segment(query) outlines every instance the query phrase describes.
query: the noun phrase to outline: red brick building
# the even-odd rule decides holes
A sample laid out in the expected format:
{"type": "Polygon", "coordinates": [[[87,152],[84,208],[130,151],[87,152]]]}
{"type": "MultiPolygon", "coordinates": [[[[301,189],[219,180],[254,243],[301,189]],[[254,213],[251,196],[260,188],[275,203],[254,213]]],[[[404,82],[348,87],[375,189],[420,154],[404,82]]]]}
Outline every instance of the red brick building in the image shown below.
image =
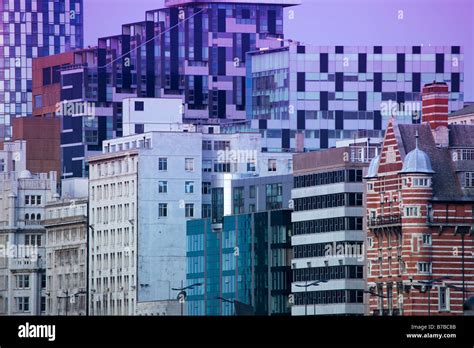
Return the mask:
{"type": "Polygon", "coordinates": [[[392,119],[389,123],[380,155],[372,161],[366,178],[367,200],[366,204],[367,222],[367,271],[369,312],[374,315],[462,315],[462,302],[474,293],[474,245],[472,232],[474,211],[474,125],[448,125],[448,86],[443,83],[432,83],[423,88],[423,123],[418,125],[399,125],[392,119]]]}

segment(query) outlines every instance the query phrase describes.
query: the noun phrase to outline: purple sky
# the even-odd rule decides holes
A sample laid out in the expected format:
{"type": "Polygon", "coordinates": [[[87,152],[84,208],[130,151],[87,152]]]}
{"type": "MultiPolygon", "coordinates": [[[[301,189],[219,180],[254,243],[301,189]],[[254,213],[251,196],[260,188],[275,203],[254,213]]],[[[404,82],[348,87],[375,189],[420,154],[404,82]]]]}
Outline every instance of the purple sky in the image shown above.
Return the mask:
{"type": "MultiPolygon", "coordinates": [[[[459,45],[464,47],[465,73],[465,101],[474,101],[474,0],[302,0],[302,5],[290,8],[294,13],[294,19],[289,19],[286,15],[285,36],[308,44],[325,45],[443,45],[459,45]],[[399,11],[403,11],[403,19],[398,19],[399,11]]],[[[98,37],[120,34],[122,24],[144,20],[146,10],[154,9],[163,7],[163,0],[85,0],[85,45],[96,45],[98,37]]]]}

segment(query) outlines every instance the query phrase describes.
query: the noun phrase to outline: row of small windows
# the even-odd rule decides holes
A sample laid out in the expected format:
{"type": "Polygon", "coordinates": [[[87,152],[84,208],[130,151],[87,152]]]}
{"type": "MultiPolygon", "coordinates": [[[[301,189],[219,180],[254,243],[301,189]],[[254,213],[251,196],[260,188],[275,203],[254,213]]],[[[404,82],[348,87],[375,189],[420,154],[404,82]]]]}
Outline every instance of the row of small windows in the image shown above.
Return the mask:
{"type": "Polygon", "coordinates": [[[326,291],[322,291],[300,292],[294,294],[295,303],[296,305],[319,304],[346,303],[363,303],[363,290],[328,290],[326,291]]]}
{"type": "Polygon", "coordinates": [[[41,214],[27,214],[29,213],[25,214],[25,221],[40,221],[41,219],[41,214]]]}
{"type": "Polygon", "coordinates": [[[363,217],[338,217],[336,218],[331,218],[314,220],[297,222],[293,224],[294,229],[293,234],[297,235],[315,233],[321,233],[338,231],[351,230],[363,230],[363,217]]]}
{"type": "MultiPolygon", "coordinates": [[[[318,243],[312,244],[298,245],[293,247],[294,258],[322,257],[325,256],[336,256],[340,250],[344,252],[348,251],[355,256],[362,251],[363,242],[338,242],[334,244],[332,243],[318,243]]],[[[346,252],[344,255],[347,256],[346,252]]]]}
{"type": "Polygon", "coordinates": [[[349,169],[351,170],[342,170],[330,172],[320,173],[298,176],[294,177],[294,188],[313,187],[311,186],[324,185],[345,182],[362,182],[363,176],[362,170],[349,169]]]}
{"type": "Polygon", "coordinates": [[[310,197],[298,198],[294,200],[294,211],[301,211],[318,209],[322,209],[345,206],[363,206],[363,193],[337,193],[333,194],[314,196],[310,197]]]}
{"type": "Polygon", "coordinates": [[[25,205],[41,205],[42,203],[42,196],[40,195],[25,195],[25,205]]]}
{"type": "Polygon", "coordinates": [[[202,150],[211,150],[213,149],[217,151],[218,150],[229,150],[230,148],[230,141],[214,141],[214,142],[210,140],[203,140],[202,143],[202,150]],[[214,147],[213,145],[214,143],[214,147]]]}
{"type": "Polygon", "coordinates": [[[337,266],[330,266],[318,267],[295,269],[293,271],[293,281],[310,281],[323,280],[346,279],[363,279],[363,266],[351,265],[339,265],[337,266]]]}

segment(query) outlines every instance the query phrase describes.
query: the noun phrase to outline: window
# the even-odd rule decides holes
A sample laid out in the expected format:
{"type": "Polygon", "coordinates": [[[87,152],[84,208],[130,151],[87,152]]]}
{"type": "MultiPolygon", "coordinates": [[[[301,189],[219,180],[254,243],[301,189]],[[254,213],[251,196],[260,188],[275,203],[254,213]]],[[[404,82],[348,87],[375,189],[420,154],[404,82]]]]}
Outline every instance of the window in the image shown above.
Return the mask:
{"type": "Polygon", "coordinates": [[[418,217],[419,215],[419,207],[415,206],[407,206],[409,207],[405,207],[405,216],[408,217],[418,217]]]}
{"type": "Polygon", "coordinates": [[[210,218],[211,216],[212,208],[211,204],[202,204],[202,218],[210,218]]]}
{"type": "Polygon", "coordinates": [[[214,150],[229,150],[230,148],[230,141],[215,141],[214,144],[214,150]]]}
{"type": "Polygon", "coordinates": [[[431,234],[423,234],[422,238],[424,246],[425,245],[432,245],[432,238],[431,234]]]}
{"type": "Polygon", "coordinates": [[[202,182],[202,193],[203,195],[207,195],[211,194],[211,182],[202,182]]]}
{"type": "Polygon", "coordinates": [[[43,273],[41,276],[41,288],[44,289],[46,288],[46,274],[43,273]]]}
{"type": "Polygon", "coordinates": [[[40,309],[42,313],[46,311],[46,298],[47,297],[43,296],[42,295],[40,305],[40,309]]]}
{"type": "Polygon", "coordinates": [[[256,189],[255,185],[251,185],[249,188],[249,198],[255,198],[256,196],[256,189]]]}
{"type": "Polygon", "coordinates": [[[249,204],[249,211],[247,212],[251,213],[256,212],[256,208],[255,204],[249,204]]]}
{"type": "Polygon", "coordinates": [[[474,187],[474,172],[466,172],[465,175],[465,187],[474,187]]]}
{"type": "Polygon", "coordinates": [[[43,86],[50,85],[51,83],[51,67],[45,67],[47,68],[43,68],[43,86]]]}
{"type": "Polygon", "coordinates": [[[202,150],[212,150],[212,141],[210,140],[203,140],[202,143],[202,150]]]}
{"type": "Polygon", "coordinates": [[[37,95],[34,97],[35,103],[35,107],[37,108],[41,108],[42,106],[42,95],[37,95]]]}
{"type": "Polygon", "coordinates": [[[167,163],[167,158],[159,158],[159,171],[166,171],[168,170],[167,163]]]}
{"type": "Polygon", "coordinates": [[[168,189],[168,182],[166,181],[159,181],[159,186],[158,184],[159,192],[160,193],[166,193],[168,192],[167,187],[168,189]]]}
{"type": "Polygon", "coordinates": [[[17,311],[20,312],[28,312],[30,311],[29,306],[29,297],[17,297],[16,299],[16,303],[17,311]]]}
{"type": "Polygon", "coordinates": [[[185,161],[185,171],[188,172],[193,172],[194,170],[194,159],[192,158],[186,158],[185,161]]]}
{"type": "Polygon", "coordinates": [[[254,160],[250,160],[247,164],[247,172],[256,172],[256,161],[254,160]]]}
{"type": "Polygon", "coordinates": [[[185,192],[186,194],[190,194],[194,193],[194,182],[192,181],[186,181],[185,184],[185,192]]]}
{"type": "Polygon", "coordinates": [[[440,286],[439,288],[438,297],[439,311],[448,311],[451,309],[450,308],[449,301],[450,303],[449,294],[449,290],[448,288],[444,286],[440,286]]]}
{"type": "Polygon", "coordinates": [[[417,265],[417,269],[419,273],[431,273],[432,271],[432,263],[430,262],[418,262],[417,265]]]}
{"type": "Polygon", "coordinates": [[[269,159],[268,162],[268,171],[271,172],[276,172],[277,170],[277,163],[276,159],[269,159]]]}
{"type": "Polygon", "coordinates": [[[231,171],[231,163],[214,162],[214,172],[219,173],[230,173],[231,171]]]}
{"type": "Polygon", "coordinates": [[[135,124],[135,134],[143,134],[144,132],[144,124],[135,124]]]}
{"type": "Polygon", "coordinates": [[[269,210],[277,209],[281,209],[283,205],[283,188],[282,184],[267,184],[266,187],[266,209],[269,210]]]}
{"type": "Polygon", "coordinates": [[[16,278],[16,288],[19,289],[26,289],[30,288],[29,279],[29,275],[17,275],[16,278]]]}
{"type": "Polygon", "coordinates": [[[185,216],[188,218],[194,217],[194,204],[190,203],[187,203],[185,206],[185,216]]]}
{"type": "Polygon", "coordinates": [[[416,187],[429,187],[430,185],[430,179],[428,178],[413,178],[413,186],[416,187]]]}
{"type": "Polygon", "coordinates": [[[135,101],[134,106],[135,111],[144,111],[144,102],[142,101],[135,101]]]}
{"type": "MultiPolygon", "coordinates": [[[[29,234],[25,235],[25,245],[37,246],[41,246],[41,235],[27,235],[29,234]]],[[[34,221],[34,215],[33,213],[31,216],[34,221]]]]}
{"type": "Polygon", "coordinates": [[[166,203],[159,203],[159,217],[167,217],[168,215],[168,204],[166,203]]]}
{"type": "Polygon", "coordinates": [[[212,172],[212,161],[210,160],[203,160],[202,167],[202,171],[204,172],[208,172],[208,173],[212,172]]]}

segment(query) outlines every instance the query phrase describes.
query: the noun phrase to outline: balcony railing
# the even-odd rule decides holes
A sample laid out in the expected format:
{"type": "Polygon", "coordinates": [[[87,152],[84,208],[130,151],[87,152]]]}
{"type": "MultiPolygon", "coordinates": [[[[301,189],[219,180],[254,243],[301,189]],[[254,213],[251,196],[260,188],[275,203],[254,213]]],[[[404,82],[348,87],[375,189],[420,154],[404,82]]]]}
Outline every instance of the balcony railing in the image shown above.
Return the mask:
{"type": "Polygon", "coordinates": [[[386,226],[397,225],[401,224],[401,216],[399,215],[386,215],[382,216],[372,217],[368,219],[368,226],[371,227],[379,227],[386,226]]]}
{"type": "Polygon", "coordinates": [[[13,272],[14,271],[37,270],[43,268],[44,268],[44,263],[42,259],[37,259],[33,260],[29,259],[14,259],[10,261],[10,268],[13,272]]]}

